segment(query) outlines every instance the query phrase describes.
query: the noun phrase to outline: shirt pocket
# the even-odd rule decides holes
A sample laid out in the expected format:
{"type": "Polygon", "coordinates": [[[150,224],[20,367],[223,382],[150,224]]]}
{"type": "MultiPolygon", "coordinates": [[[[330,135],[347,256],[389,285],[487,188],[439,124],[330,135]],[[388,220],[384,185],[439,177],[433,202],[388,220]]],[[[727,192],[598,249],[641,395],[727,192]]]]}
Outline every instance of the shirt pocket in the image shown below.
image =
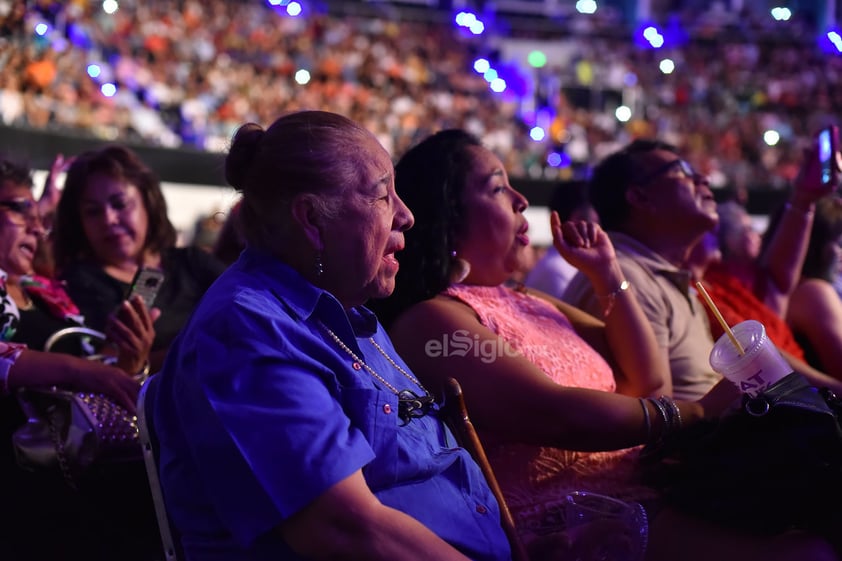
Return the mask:
{"type": "Polygon", "coordinates": [[[362,469],[365,479],[372,491],[393,486],[400,478],[398,431],[399,420],[398,415],[398,399],[396,395],[372,388],[354,388],[344,390],[342,396],[342,404],[351,424],[351,430],[358,430],[370,445],[376,457],[362,469]]]}

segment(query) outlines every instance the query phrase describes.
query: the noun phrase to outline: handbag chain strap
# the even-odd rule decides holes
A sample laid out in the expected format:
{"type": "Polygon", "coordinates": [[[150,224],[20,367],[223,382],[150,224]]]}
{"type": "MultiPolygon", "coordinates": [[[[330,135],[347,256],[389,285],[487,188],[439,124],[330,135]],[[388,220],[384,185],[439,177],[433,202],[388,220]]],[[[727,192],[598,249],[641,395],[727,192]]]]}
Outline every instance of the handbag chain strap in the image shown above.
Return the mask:
{"type": "Polygon", "coordinates": [[[66,482],[72,489],[77,490],[77,486],[72,474],[67,457],[64,444],[58,430],[57,423],[55,417],[55,411],[51,407],[48,411],[48,425],[51,437],[53,441],[56,450],[59,467],[66,482]]]}

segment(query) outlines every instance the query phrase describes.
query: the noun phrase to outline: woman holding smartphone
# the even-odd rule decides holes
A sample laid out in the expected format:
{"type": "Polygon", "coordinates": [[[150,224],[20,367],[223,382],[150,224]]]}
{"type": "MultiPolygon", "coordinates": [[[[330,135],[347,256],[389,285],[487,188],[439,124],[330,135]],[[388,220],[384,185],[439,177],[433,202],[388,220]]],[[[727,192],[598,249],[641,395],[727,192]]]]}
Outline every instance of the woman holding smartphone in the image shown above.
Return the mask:
{"type": "Polygon", "coordinates": [[[95,481],[73,490],[58,472],[28,470],[17,464],[13,434],[28,422],[16,390],[51,387],[106,395],[132,412],[140,385],[132,376],[143,370],[154,336],[153,321],[139,297],[125,304],[125,310],[105,327],[120,351],[119,368],[99,361],[80,358],[93,351],[79,338],[63,340],[51,349],[58,352],[42,352],[46,341],[58,331],[71,327],[84,327],[84,318],[58,281],[34,274],[34,260],[46,234],[39,206],[33,197],[30,168],[0,158],[0,443],[0,471],[3,475],[0,504],[9,505],[11,514],[0,528],[0,558],[27,561],[80,558],[97,561],[111,559],[146,561],[162,558],[142,460],[109,466],[96,474],[95,481]]]}
{"type": "Polygon", "coordinates": [[[150,360],[153,371],[159,367],[168,346],[178,333],[204,292],[224,269],[224,265],[207,253],[197,248],[176,248],[176,230],[167,216],[167,207],[157,176],[128,148],[118,145],[109,145],[79,155],[69,168],[56,216],[54,244],[55,258],[60,277],[66,281],[68,291],[94,329],[103,329],[110,317],[125,299],[139,270],[145,267],[161,270],[163,278],[154,303],[162,314],[155,324],[155,334],[150,360]]]}

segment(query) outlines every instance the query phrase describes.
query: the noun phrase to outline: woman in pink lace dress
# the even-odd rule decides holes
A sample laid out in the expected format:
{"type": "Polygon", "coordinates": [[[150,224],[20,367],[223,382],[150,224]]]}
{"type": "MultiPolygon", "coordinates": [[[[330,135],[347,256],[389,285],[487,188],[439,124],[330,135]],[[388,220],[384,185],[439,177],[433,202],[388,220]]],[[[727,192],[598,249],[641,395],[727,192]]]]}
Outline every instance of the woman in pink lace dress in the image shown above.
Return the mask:
{"type": "MultiPolygon", "coordinates": [[[[572,491],[585,490],[650,504],[656,493],[639,482],[634,467],[640,444],[658,438],[665,425],[688,424],[717,411],[736,396],[733,388],[721,384],[698,403],[644,398],[670,392],[668,364],[617,262],[611,242],[599,226],[583,222],[562,224],[553,216],[554,244],[563,257],[587,274],[598,294],[603,294],[603,318],[596,318],[542,294],[505,287],[505,282],[520,265],[528,245],[525,198],[511,187],[500,160],[468,133],[452,129],[433,135],[405,154],[396,166],[396,188],[415,216],[415,227],[406,233],[407,248],[398,256],[401,265],[392,297],[373,304],[403,358],[431,391],[437,389],[447,377],[456,377],[464,389],[467,404],[520,531],[535,558],[564,559],[559,550],[542,557],[538,550],[552,532],[561,530],[558,505],[572,491]],[[674,402],[679,414],[668,420],[659,404],[669,410],[674,402]]],[[[737,559],[798,558],[803,554],[801,538],[783,538],[761,543],[727,530],[717,529],[662,510],[650,527],[649,559],[737,559]]]]}

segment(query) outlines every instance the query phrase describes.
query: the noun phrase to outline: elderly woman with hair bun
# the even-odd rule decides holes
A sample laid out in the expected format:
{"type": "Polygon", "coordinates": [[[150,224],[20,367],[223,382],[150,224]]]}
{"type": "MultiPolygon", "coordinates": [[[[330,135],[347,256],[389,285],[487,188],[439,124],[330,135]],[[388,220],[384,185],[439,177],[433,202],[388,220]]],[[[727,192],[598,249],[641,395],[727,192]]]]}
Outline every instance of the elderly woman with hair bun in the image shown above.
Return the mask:
{"type": "Polygon", "coordinates": [[[155,323],[155,335],[150,360],[153,371],[160,366],[165,352],[208,287],[224,269],[224,265],[206,252],[194,247],[176,248],[176,232],[167,215],[167,206],[158,178],[132,150],[120,145],[110,145],[78,155],[68,170],[57,211],[53,238],[55,259],[59,275],[66,283],[68,292],[92,328],[103,330],[111,316],[123,307],[132,281],[140,267],[150,267],[163,270],[164,279],[154,304],[162,313],[155,323]]]}
{"type": "Polygon", "coordinates": [[[328,112],[308,111],[283,115],[267,129],[251,123],[239,128],[226,159],[226,179],[243,194],[240,211],[247,248],[211,287],[169,352],[165,365],[148,388],[153,420],[160,437],[161,481],[169,513],[188,559],[247,560],[255,559],[509,560],[510,548],[502,530],[498,506],[479,469],[465,450],[453,447],[453,437],[436,417],[433,399],[396,352],[374,314],[362,305],[371,298],[382,298],[392,291],[398,264],[394,254],[404,247],[404,233],[413,223],[413,216],[395,192],[392,160],[372,134],[349,119],[328,112]]]}

